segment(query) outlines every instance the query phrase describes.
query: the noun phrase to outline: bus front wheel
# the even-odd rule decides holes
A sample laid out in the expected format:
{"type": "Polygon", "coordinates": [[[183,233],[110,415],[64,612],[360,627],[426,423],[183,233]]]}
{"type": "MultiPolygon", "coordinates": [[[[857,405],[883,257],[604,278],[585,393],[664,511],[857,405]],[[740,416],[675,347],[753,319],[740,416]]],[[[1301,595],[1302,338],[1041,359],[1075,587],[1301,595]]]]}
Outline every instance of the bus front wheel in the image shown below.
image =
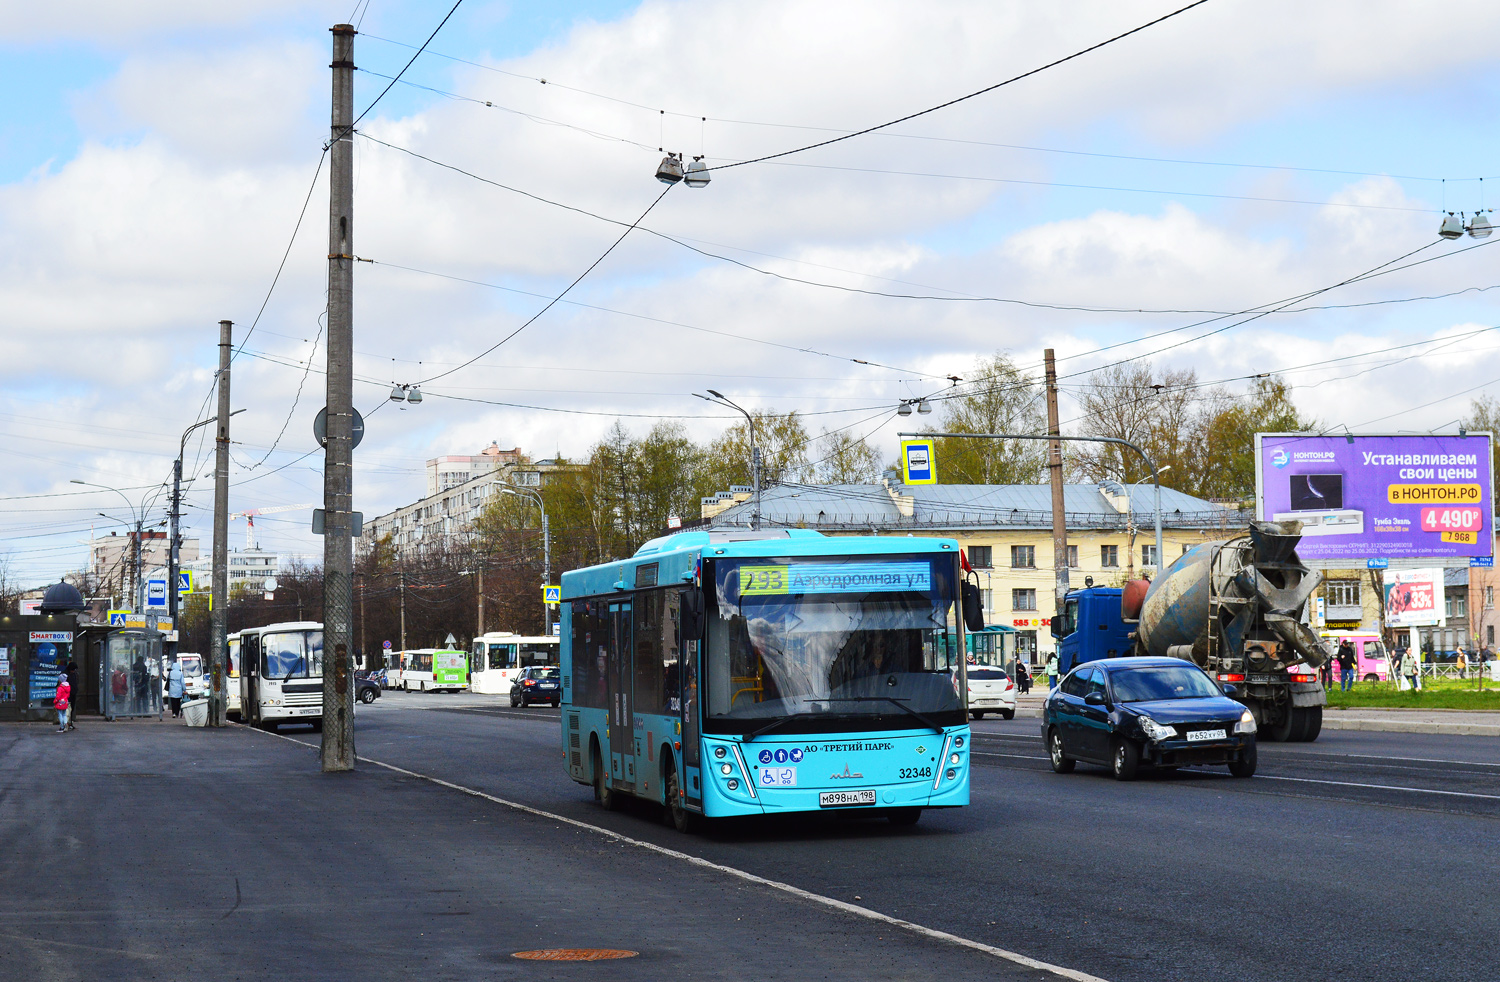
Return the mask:
{"type": "Polygon", "coordinates": [[[664,783],[664,789],[667,802],[665,813],[665,818],[679,833],[690,834],[698,830],[701,820],[701,816],[686,810],[675,767],[669,766],[664,783]]]}
{"type": "Polygon", "coordinates": [[[918,823],[922,810],[919,806],[893,809],[887,816],[890,823],[898,827],[913,827],[918,823]]]}

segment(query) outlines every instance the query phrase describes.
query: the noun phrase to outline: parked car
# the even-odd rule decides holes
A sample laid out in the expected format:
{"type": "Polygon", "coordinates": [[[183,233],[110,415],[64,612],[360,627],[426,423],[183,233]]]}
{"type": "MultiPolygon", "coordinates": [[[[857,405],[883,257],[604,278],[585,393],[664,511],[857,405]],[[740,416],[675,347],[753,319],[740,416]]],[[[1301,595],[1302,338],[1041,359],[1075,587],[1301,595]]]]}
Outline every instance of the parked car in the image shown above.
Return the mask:
{"type": "Polygon", "coordinates": [[[989,666],[969,665],[966,672],[969,698],[968,702],[970,713],[974,719],[981,719],[989,712],[998,712],[1007,720],[1013,719],[1016,711],[1017,691],[1014,681],[1001,669],[989,666]]]}
{"type": "Polygon", "coordinates": [[[1106,658],[1080,665],[1070,672],[1044,702],[1041,730],[1054,772],[1069,773],[1080,760],[1109,766],[1118,780],[1132,780],[1141,765],[1169,768],[1191,765],[1227,765],[1234,777],[1251,777],[1256,770],[1256,721],[1248,708],[1228,697],[1236,692],[1234,685],[1221,686],[1192,662],[1173,658],[1106,658]]]}
{"type": "Polygon", "coordinates": [[[555,666],[533,666],[523,669],[513,680],[510,695],[510,706],[515,707],[525,707],[537,702],[548,703],[555,707],[560,705],[561,695],[560,669],[555,666]]]}

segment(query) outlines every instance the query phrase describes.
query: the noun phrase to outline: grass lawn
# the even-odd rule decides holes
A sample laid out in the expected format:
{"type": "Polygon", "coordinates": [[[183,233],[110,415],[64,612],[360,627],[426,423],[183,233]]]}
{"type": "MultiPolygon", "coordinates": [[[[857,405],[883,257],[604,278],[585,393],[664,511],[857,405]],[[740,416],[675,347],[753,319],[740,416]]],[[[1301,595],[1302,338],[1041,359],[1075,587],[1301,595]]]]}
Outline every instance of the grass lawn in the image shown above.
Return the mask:
{"type": "Polygon", "coordinates": [[[1341,692],[1336,683],[1327,693],[1329,708],[1344,707],[1479,710],[1500,712],[1500,685],[1486,679],[1483,692],[1478,689],[1476,680],[1425,680],[1422,691],[1397,691],[1393,683],[1359,682],[1350,692],[1341,692]]]}

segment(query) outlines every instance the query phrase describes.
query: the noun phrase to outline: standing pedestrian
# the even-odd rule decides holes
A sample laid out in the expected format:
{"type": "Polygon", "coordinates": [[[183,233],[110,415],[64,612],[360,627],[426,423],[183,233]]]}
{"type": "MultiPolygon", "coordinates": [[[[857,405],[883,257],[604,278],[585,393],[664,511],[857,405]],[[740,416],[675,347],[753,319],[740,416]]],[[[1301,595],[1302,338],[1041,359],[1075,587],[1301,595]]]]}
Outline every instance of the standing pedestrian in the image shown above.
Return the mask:
{"type": "Polygon", "coordinates": [[[57,712],[58,722],[58,732],[65,732],[71,728],[69,719],[71,706],[71,688],[66,674],[59,677],[54,699],[54,706],[57,712]]]}
{"type": "MultiPolygon", "coordinates": [[[[65,676],[68,682],[72,699],[76,700],[77,695],[80,691],[78,680],[78,667],[75,661],[70,658],[65,669],[65,676]]],[[[72,730],[76,728],[73,721],[76,716],[76,712],[70,712],[67,729],[72,730]]]]}
{"type": "Polygon", "coordinates": [[[1341,691],[1348,691],[1352,689],[1355,681],[1355,655],[1353,644],[1346,638],[1340,644],[1336,658],[1340,671],[1340,681],[1341,691]]]}
{"type": "Polygon", "coordinates": [[[1018,656],[1015,661],[1014,666],[1014,672],[1017,686],[1020,694],[1024,694],[1029,692],[1031,680],[1029,671],[1023,659],[1018,656]]]}
{"type": "Polygon", "coordinates": [[[1409,647],[1405,649],[1401,662],[1401,674],[1405,676],[1409,686],[1414,690],[1416,690],[1420,665],[1416,649],[1409,647]]]}
{"type": "Polygon", "coordinates": [[[184,687],[184,677],[181,665],[174,654],[170,658],[168,678],[168,693],[171,712],[173,718],[180,718],[184,687]]]}
{"type": "Polygon", "coordinates": [[[1048,677],[1049,689],[1055,689],[1058,682],[1059,659],[1056,650],[1048,656],[1046,663],[1046,673],[1048,677]]]}

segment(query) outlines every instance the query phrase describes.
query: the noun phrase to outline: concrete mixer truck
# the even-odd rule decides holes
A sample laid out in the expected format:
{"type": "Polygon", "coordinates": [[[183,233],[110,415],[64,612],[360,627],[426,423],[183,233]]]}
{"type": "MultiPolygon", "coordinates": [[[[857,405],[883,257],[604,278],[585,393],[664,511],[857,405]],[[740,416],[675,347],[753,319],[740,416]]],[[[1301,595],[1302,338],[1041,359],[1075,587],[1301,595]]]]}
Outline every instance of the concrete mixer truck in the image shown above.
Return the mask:
{"type": "Polygon", "coordinates": [[[1302,565],[1295,552],[1301,523],[1252,522],[1247,535],[1199,544],[1186,552],[1152,582],[1134,579],[1121,588],[1092,586],[1068,593],[1062,615],[1052,621],[1052,635],[1058,639],[1059,669],[1064,674],[1078,664],[1102,658],[1136,655],[1184,658],[1200,666],[1222,685],[1233,684],[1235,697],[1255,715],[1260,738],[1276,741],[1312,741],[1319,735],[1326,696],[1316,671],[1334,652],[1301,618],[1309,598],[1322,576],[1302,565]]]}

